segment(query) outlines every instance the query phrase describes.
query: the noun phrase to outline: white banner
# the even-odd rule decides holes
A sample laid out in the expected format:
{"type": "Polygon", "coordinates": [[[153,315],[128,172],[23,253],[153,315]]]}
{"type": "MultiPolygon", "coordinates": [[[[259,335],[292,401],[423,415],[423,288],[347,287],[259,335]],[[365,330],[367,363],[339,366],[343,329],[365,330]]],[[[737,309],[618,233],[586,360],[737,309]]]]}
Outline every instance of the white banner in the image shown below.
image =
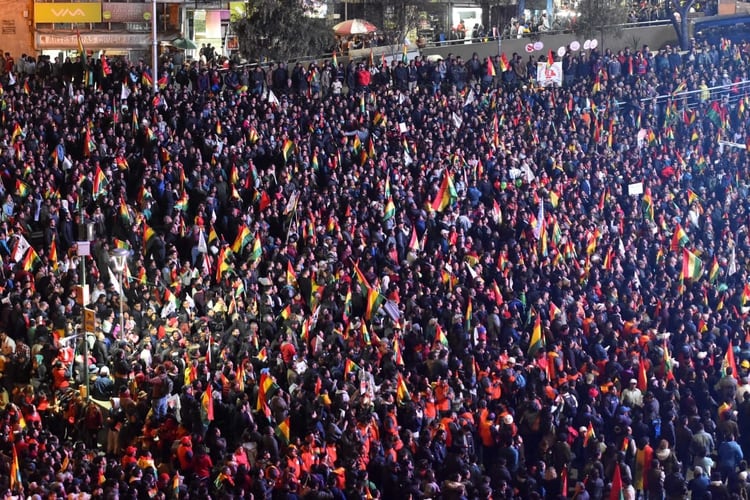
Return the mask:
{"type": "Polygon", "coordinates": [[[546,62],[539,62],[537,66],[537,75],[536,77],[538,85],[545,87],[555,84],[558,86],[562,86],[563,77],[562,64],[561,62],[556,62],[549,66],[548,66],[546,62]]]}

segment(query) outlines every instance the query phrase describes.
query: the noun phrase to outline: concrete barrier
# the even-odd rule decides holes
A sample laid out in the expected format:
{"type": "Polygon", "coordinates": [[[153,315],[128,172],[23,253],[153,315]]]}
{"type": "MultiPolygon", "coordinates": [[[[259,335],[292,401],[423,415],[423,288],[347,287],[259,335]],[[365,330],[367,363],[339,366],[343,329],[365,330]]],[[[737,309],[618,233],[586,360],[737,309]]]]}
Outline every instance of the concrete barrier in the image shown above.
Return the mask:
{"type": "MultiPolygon", "coordinates": [[[[651,50],[657,50],[668,43],[672,44],[676,43],[676,33],[671,25],[625,28],[621,36],[617,37],[610,36],[598,41],[600,51],[609,48],[615,52],[627,47],[641,49],[643,45],[648,45],[651,50]]],[[[541,55],[546,55],[551,48],[556,53],[559,47],[569,45],[572,41],[577,40],[583,45],[584,37],[572,33],[545,35],[534,37],[526,37],[519,39],[503,39],[501,51],[509,56],[515,52],[524,57],[530,55],[537,57],[541,55]],[[544,45],[542,49],[528,54],[525,49],[527,44],[533,43],[540,40],[544,45]]],[[[475,51],[480,58],[498,55],[498,45],[497,40],[483,43],[448,45],[437,47],[428,47],[422,50],[422,56],[433,56],[437,55],[446,58],[450,53],[465,60],[471,58],[475,51]]]]}

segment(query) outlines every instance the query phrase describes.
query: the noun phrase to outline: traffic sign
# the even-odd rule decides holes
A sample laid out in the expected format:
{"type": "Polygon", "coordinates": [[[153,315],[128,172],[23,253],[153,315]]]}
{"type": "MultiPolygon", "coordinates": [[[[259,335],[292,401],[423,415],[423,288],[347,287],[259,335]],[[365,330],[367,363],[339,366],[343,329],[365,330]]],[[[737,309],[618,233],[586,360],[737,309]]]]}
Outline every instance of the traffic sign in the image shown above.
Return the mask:
{"type": "Polygon", "coordinates": [[[95,333],[95,328],[96,320],[95,311],[91,309],[85,308],[84,311],[84,329],[86,333],[95,333]]]}

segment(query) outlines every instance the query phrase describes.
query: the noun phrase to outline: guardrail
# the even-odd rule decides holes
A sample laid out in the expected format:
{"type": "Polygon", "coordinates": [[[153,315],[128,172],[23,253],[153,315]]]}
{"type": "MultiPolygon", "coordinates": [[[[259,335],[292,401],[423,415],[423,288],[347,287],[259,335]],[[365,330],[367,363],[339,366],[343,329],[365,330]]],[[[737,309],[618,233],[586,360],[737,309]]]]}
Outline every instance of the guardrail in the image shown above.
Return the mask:
{"type": "Polygon", "coordinates": [[[643,103],[648,102],[659,104],[664,104],[670,100],[682,103],[682,106],[692,109],[702,102],[709,102],[726,99],[727,103],[731,105],[736,103],[741,98],[743,98],[750,93],[750,80],[744,80],[739,82],[702,89],[686,91],[673,94],[665,94],[654,97],[644,98],[639,101],[643,103]],[[708,91],[708,96],[703,95],[708,91]]]}

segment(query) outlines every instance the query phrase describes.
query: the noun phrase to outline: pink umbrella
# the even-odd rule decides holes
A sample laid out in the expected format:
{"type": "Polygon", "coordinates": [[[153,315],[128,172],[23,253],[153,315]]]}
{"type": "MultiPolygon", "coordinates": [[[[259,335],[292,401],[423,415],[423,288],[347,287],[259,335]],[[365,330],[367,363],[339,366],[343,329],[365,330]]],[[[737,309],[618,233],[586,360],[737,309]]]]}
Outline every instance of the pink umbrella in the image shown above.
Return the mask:
{"type": "Polygon", "coordinates": [[[333,28],[334,34],[342,36],[365,34],[372,33],[377,31],[377,27],[371,23],[361,19],[351,19],[335,25],[333,28]]]}

